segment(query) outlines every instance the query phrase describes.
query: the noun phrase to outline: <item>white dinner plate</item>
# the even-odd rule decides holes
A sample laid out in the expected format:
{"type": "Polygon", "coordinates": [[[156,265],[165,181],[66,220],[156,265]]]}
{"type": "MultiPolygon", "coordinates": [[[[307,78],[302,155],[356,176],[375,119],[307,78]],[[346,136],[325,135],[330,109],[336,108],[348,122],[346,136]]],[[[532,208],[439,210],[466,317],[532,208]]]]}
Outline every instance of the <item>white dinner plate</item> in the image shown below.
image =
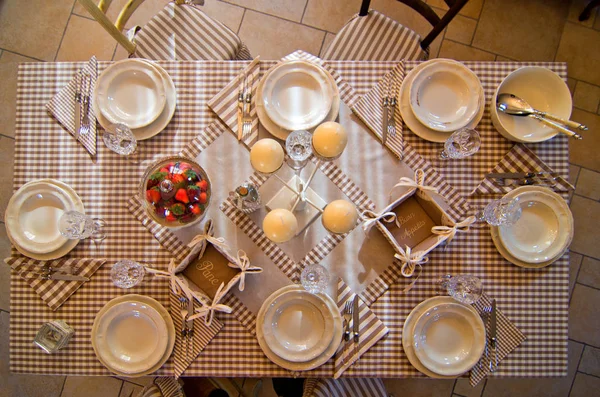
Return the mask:
{"type": "Polygon", "coordinates": [[[261,88],[261,101],[268,116],[279,127],[289,130],[307,130],[315,127],[323,121],[331,109],[333,89],[329,83],[328,73],[319,66],[302,60],[283,62],[270,71],[261,88]]]}
{"type": "Polygon", "coordinates": [[[420,362],[431,371],[444,376],[458,376],[470,370],[480,359],[486,343],[484,323],[479,315],[472,307],[456,302],[437,304],[425,311],[421,315],[416,321],[413,333],[413,344],[416,355],[420,362]]]}
{"type": "Polygon", "coordinates": [[[304,288],[296,285],[291,285],[282,288],[275,292],[265,300],[257,316],[256,325],[257,338],[259,345],[267,357],[276,364],[286,369],[293,371],[305,371],[313,369],[327,362],[336,352],[341,342],[342,334],[342,318],[334,301],[327,294],[321,294],[318,296],[324,300],[333,316],[333,339],[325,351],[317,357],[311,360],[304,362],[294,362],[286,360],[273,352],[265,341],[262,324],[264,323],[266,309],[274,298],[289,291],[296,291],[304,288]]]}
{"type": "Polygon", "coordinates": [[[110,65],[98,78],[94,92],[95,101],[104,117],[114,123],[122,123],[133,129],[146,126],[156,120],[164,109],[166,102],[165,84],[158,70],[149,63],[135,59],[126,59],[110,65]]]}
{"type": "Polygon", "coordinates": [[[314,359],[323,353],[331,343],[333,336],[333,315],[324,300],[320,297],[303,290],[292,290],[277,296],[270,304],[266,310],[263,326],[263,333],[266,343],[273,352],[286,360],[296,362],[304,362],[314,359]]]}
{"type": "Polygon", "coordinates": [[[434,130],[443,132],[454,131],[464,127],[473,119],[484,104],[484,97],[483,88],[479,79],[474,72],[459,62],[443,59],[436,59],[436,61],[425,66],[416,73],[409,88],[410,103],[413,113],[422,124],[434,130]]]}
{"type": "MultiPolygon", "coordinates": [[[[22,255],[35,259],[44,261],[57,259],[67,254],[79,243],[79,239],[65,239],[66,241],[56,249],[51,251],[42,253],[38,252],[33,252],[22,246],[18,243],[16,238],[13,236],[11,228],[7,226],[6,230],[8,238],[15,247],[22,255]]],[[[40,184],[53,185],[62,190],[68,197],[70,202],[73,203],[72,209],[79,212],[84,213],[85,211],[83,203],[81,199],[71,187],[65,183],[54,179],[38,179],[25,184],[19,189],[25,189],[30,186],[40,184]]],[[[8,205],[5,216],[5,220],[11,211],[8,205]]]]}
{"type": "Polygon", "coordinates": [[[415,307],[407,317],[403,325],[402,338],[402,343],[404,351],[409,361],[418,371],[431,378],[448,379],[453,379],[457,376],[446,376],[435,373],[426,368],[419,360],[415,352],[413,344],[414,328],[417,320],[424,312],[437,305],[442,304],[454,303],[456,302],[453,298],[446,296],[437,296],[428,299],[422,302],[415,307]]]}
{"type": "MultiPolygon", "coordinates": [[[[168,311],[158,302],[150,297],[133,294],[129,294],[110,300],[97,314],[92,329],[91,338],[93,347],[97,357],[101,363],[116,375],[130,377],[138,377],[150,374],[157,370],[167,361],[171,354],[175,343],[175,328],[168,311]],[[160,347],[152,349],[146,349],[136,346],[144,341],[152,341],[155,334],[147,335],[142,335],[141,328],[152,328],[152,324],[159,324],[161,331],[160,337],[156,338],[160,347]],[[138,311],[140,315],[137,320],[131,316],[127,316],[127,312],[132,313],[138,311]],[[146,369],[135,372],[130,371],[135,367],[146,369]],[[120,369],[123,362],[129,362],[125,366],[124,370],[120,369]],[[135,360],[128,361],[126,357],[131,357],[135,360]],[[135,324],[142,324],[139,329],[135,324]],[[146,360],[141,359],[145,356],[146,360]]],[[[149,346],[146,342],[144,346],[149,346]]]]}
{"type": "MultiPolygon", "coordinates": [[[[156,135],[166,128],[173,116],[176,108],[177,96],[176,89],[172,79],[168,73],[159,65],[147,60],[138,59],[139,61],[144,62],[153,67],[160,73],[165,87],[166,97],[166,104],[163,110],[155,121],[143,127],[137,128],[132,128],[132,132],[137,140],[143,140],[148,139],[156,135]]],[[[99,124],[105,129],[109,127],[111,123],[107,118],[103,116],[97,104],[97,100],[93,100],[92,105],[99,124]]]]}
{"type": "MultiPolygon", "coordinates": [[[[270,134],[281,140],[285,140],[291,131],[279,126],[272,121],[267,114],[263,104],[262,91],[266,80],[271,72],[267,72],[260,81],[257,90],[255,104],[258,118],[261,123],[270,134]]],[[[334,79],[329,73],[326,73],[329,83],[333,93],[331,108],[328,114],[322,122],[333,121],[337,119],[341,103],[338,89],[334,79]]]]}
{"type": "MultiPolygon", "coordinates": [[[[418,65],[409,72],[405,77],[398,94],[398,102],[401,115],[404,122],[413,133],[425,140],[433,142],[443,143],[451,135],[453,131],[442,132],[433,130],[424,125],[417,119],[412,110],[410,103],[410,87],[416,75],[421,69],[430,64],[436,62],[436,59],[424,62],[418,65]]],[[[482,118],[485,110],[484,102],[479,108],[478,112],[471,122],[466,125],[467,128],[475,128],[482,118]]]]}

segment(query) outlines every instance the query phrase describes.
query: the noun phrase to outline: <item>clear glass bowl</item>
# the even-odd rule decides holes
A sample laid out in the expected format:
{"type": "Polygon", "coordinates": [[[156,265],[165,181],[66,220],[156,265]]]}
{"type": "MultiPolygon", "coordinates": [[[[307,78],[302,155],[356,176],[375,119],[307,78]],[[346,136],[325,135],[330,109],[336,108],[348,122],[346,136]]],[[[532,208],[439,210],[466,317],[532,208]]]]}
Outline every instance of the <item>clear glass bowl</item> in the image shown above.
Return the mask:
{"type": "Polygon", "coordinates": [[[140,186],[140,196],[150,217],[158,223],[169,228],[179,228],[188,226],[199,222],[205,215],[209,205],[211,196],[211,183],[204,169],[194,161],[180,156],[171,156],[160,160],[148,168],[142,179],[140,186]]]}

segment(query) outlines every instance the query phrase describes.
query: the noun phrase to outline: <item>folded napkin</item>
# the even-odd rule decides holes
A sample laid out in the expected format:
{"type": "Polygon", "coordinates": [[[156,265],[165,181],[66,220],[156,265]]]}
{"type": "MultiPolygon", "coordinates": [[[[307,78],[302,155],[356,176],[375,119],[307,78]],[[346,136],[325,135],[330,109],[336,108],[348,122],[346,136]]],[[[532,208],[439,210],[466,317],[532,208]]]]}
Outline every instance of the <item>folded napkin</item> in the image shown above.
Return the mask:
{"type": "MultiPolygon", "coordinates": [[[[255,101],[257,89],[259,81],[260,69],[259,58],[257,57],[247,66],[228,84],[217,94],[208,101],[208,105],[229,128],[236,137],[238,136],[238,95],[245,77],[251,86],[253,102],[255,101]]],[[[258,139],[258,119],[256,111],[256,105],[250,106],[250,114],[252,118],[252,127],[250,133],[242,136],[242,140],[246,146],[251,147],[258,139]]]]}
{"type": "MultiPolygon", "coordinates": [[[[399,89],[404,77],[404,68],[403,63],[399,63],[390,72],[386,73],[380,81],[366,94],[350,108],[378,138],[382,139],[383,104],[383,96],[397,96],[399,89]]],[[[388,134],[386,145],[398,158],[402,159],[403,155],[404,144],[402,132],[402,121],[399,109],[400,104],[397,103],[393,121],[396,128],[396,133],[393,137],[388,134]]]]}
{"type": "Polygon", "coordinates": [[[378,378],[355,378],[333,379],[323,379],[309,378],[304,381],[303,397],[345,397],[359,394],[365,397],[388,397],[388,393],[382,379],[378,378]]]}
{"type": "MultiPolygon", "coordinates": [[[[496,332],[497,334],[497,349],[498,367],[503,359],[520,345],[526,338],[524,334],[497,308],[496,310],[497,326],[496,332]]],[[[474,387],[490,373],[489,364],[494,358],[488,346],[488,355],[483,354],[480,364],[476,364],[471,370],[470,377],[470,384],[474,387]]],[[[473,306],[482,316],[486,329],[486,337],[490,331],[489,326],[488,315],[483,313],[484,308],[491,307],[491,303],[492,299],[484,293],[478,301],[473,306]]]]}
{"type": "MultiPolygon", "coordinates": [[[[523,144],[516,144],[489,173],[524,172],[554,172],[551,168],[542,161],[539,157],[523,144]]],[[[472,194],[505,194],[514,189],[514,187],[496,185],[493,180],[486,177],[473,192],[472,194]]],[[[568,181],[561,177],[557,177],[555,181],[556,185],[552,190],[566,192],[570,190],[574,190],[574,188],[568,181]]]]}
{"type": "MultiPolygon", "coordinates": [[[[67,130],[71,135],[75,137],[74,111],[76,84],[74,76],[69,83],[54,96],[45,106],[48,110],[67,130]]],[[[78,140],[92,156],[96,154],[96,144],[97,126],[96,119],[91,102],[93,99],[92,91],[90,94],[89,115],[90,121],[90,129],[89,133],[80,136],[78,140]]],[[[94,55],[82,70],[85,73],[89,73],[91,77],[91,90],[95,86],[98,73],[97,60],[94,55]]]]}
{"type": "Polygon", "coordinates": [[[59,270],[64,273],[72,274],[91,278],[97,270],[107,260],[103,259],[83,258],[65,258],[49,261],[41,261],[20,256],[12,256],[4,260],[19,276],[26,280],[29,285],[54,312],[73,294],[86,282],[84,281],[46,280],[39,278],[37,274],[43,266],[48,265],[55,270],[59,270]]]}
{"type": "MultiPolygon", "coordinates": [[[[360,318],[359,325],[359,346],[356,350],[352,334],[349,342],[342,341],[335,358],[334,369],[334,378],[337,379],[342,375],[344,371],[360,358],[367,351],[390,331],[383,323],[369,308],[359,297],[360,318]]],[[[338,293],[337,302],[338,308],[342,314],[346,301],[353,301],[354,297],[356,296],[341,278],[338,281],[338,293]]]]}
{"type": "MultiPolygon", "coordinates": [[[[224,325],[215,317],[209,326],[206,325],[204,319],[198,318],[194,320],[194,330],[191,344],[189,337],[183,337],[181,333],[183,321],[183,317],[180,310],[179,296],[170,291],[170,309],[176,332],[176,340],[174,348],[174,375],[177,379],[196,358],[203,349],[210,343],[213,338],[221,329],[224,325]]],[[[200,309],[201,305],[194,299],[194,309],[200,309]]]]}

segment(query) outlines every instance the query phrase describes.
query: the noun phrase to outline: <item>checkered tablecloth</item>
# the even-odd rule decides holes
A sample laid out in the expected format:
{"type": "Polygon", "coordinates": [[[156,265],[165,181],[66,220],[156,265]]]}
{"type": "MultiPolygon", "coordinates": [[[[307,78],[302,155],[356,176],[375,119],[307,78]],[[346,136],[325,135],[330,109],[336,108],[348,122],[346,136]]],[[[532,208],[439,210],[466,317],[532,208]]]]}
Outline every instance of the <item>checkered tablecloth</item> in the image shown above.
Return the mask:
{"type": "MultiPolygon", "coordinates": [[[[469,273],[482,277],[487,294],[497,299],[499,308],[527,336],[527,340],[503,361],[495,376],[561,376],[567,371],[568,254],[548,268],[532,271],[519,268],[506,262],[495,249],[487,228],[481,227],[457,236],[447,250],[435,249],[417,284],[408,292],[402,292],[404,285],[396,284],[374,301],[371,308],[390,330],[388,335],[361,357],[360,365],[346,371],[345,376],[378,377],[412,377],[421,376],[410,364],[402,351],[401,336],[403,322],[413,307],[436,292],[435,280],[444,273],[469,273]]],[[[70,256],[107,258],[107,264],[126,258],[147,262],[158,268],[166,269],[171,256],[128,210],[128,199],[136,193],[145,166],[129,162],[100,145],[95,160],[46,112],[45,103],[64,86],[84,63],[36,63],[20,65],[18,79],[14,183],[15,190],[31,179],[52,177],[68,183],[80,194],[89,215],[103,217],[108,223],[109,238],[97,248],[89,241],[82,241],[70,256]]],[[[109,299],[129,292],[147,294],[169,307],[168,282],[155,281],[125,292],[113,286],[109,276],[110,266],[102,266],[86,286],[78,290],[57,312],[52,312],[23,280],[13,274],[11,281],[10,367],[13,372],[46,374],[105,375],[110,374],[95,357],[90,341],[90,330],[96,314],[109,299]],[[75,328],[75,335],[66,349],[55,355],[46,355],[31,343],[41,323],[62,318],[75,328]]],[[[177,88],[177,109],[171,123],[157,136],[140,144],[141,159],[177,153],[218,119],[205,104],[237,75],[246,62],[223,62],[217,61],[183,62],[159,62],[171,76],[177,88]]],[[[253,334],[235,316],[219,315],[224,327],[182,376],[289,376],[288,372],[269,361],[262,352],[253,334]]],[[[443,177],[466,198],[473,211],[483,205],[490,197],[468,196],[487,172],[513,147],[493,129],[487,108],[479,128],[483,141],[481,152],[472,158],[454,163],[440,171],[443,177]]],[[[366,93],[384,74],[396,65],[391,62],[355,62],[327,61],[349,85],[340,93],[348,106],[366,93]]],[[[568,176],[568,142],[560,135],[549,142],[530,146],[533,151],[556,171],[568,176]]],[[[488,100],[503,77],[524,63],[466,62],[480,77],[488,100]]],[[[425,153],[438,146],[422,140],[404,126],[403,135],[406,143],[419,153],[425,153]]],[[[333,366],[330,362],[305,376],[333,377],[333,366]]],[[[538,63],[555,71],[566,79],[566,65],[558,63],[538,63]]],[[[157,374],[165,375],[174,373],[171,359],[157,374]]],[[[261,74],[276,63],[261,61],[261,74]]],[[[237,297],[229,296],[228,302],[241,305],[237,297]]],[[[408,73],[416,62],[407,62],[405,68],[408,73]]],[[[99,62],[99,71],[104,70],[109,63],[99,62]]]]}

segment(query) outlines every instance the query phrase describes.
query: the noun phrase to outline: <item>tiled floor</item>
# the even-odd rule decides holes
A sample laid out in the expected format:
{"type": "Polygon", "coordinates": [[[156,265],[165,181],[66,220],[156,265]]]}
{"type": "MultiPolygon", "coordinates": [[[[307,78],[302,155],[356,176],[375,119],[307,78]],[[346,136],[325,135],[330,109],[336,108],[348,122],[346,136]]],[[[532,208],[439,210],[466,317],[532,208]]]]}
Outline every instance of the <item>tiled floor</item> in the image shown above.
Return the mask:
{"type": "MultiPolygon", "coordinates": [[[[443,34],[432,46],[431,55],[462,60],[552,60],[568,62],[570,87],[574,98],[573,118],[590,126],[584,140],[571,145],[571,179],[576,186],[571,205],[575,217],[576,229],[572,255],[569,363],[568,377],[552,379],[521,379],[489,380],[473,390],[466,381],[386,380],[388,390],[396,395],[429,396],[596,396],[600,385],[600,249],[597,230],[600,217],[600,9],[587,22],[578,22],[577,17],[589,0],[471,0],[443,34]]],[[[15,113],[16,70],[18,62],[87,60],[92,54],[103,60],[121,59],[127,56],[75,0],[0,0],[0,169],[5,170],[0,177],[0,213],[3,213],[11,191],[15,113]]],[[[206,0],[205,11],[238,33],[254,55],[260,54],[263,59],[275,59],[301,48],[315,54],[321,53],[347,19],[358,11],[360,0],[206,0]]],[[[129,396],[131,390],[140,390],[151,378],[129,382],[114,378],[85,378],[12,375],[8,370],[9,272],[5,265],[0,267],[0,396],[94,397],[129,396]]],[[[421,33],[428,31],[424,20],[395,0],[372,0],[372,6],[421,33]]],[[[127,25],[142,24],[165,4],[167,0],[146,0],[127,25]]],[[[10,250],[3,226],[0,231],[0,257],[5,258],[10,250]]],[[[126,0],[114,0],[109,15],[113,19],[126,0]]],[[[275,396],[269,381],[265,380],[261,395],[275,396]]],[[[427,0],[439,12],[445,7],[443,0],[427,0]]],[[[243,388],[250,391],[257,380],[246,379],[243,388]]]]}

